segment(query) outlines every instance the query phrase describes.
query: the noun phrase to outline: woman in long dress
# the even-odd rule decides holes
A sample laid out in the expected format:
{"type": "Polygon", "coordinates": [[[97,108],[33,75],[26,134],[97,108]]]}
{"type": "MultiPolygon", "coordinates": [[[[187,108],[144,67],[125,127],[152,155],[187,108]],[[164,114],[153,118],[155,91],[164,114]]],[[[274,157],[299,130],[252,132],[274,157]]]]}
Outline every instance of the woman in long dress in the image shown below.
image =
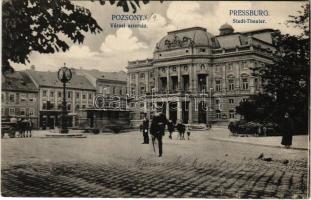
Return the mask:
{"type": "Polygon", "coordinates": [[[292,137],[293,131],[293,122],[289,115],[290,114],[286,112],[284,116],[284,119],[281,126],[281,130],[283,135],[281,144],[285,146],[285,148],[290,148],[291,144],[292,146],[292,141],[293,135],[292,137]]]}

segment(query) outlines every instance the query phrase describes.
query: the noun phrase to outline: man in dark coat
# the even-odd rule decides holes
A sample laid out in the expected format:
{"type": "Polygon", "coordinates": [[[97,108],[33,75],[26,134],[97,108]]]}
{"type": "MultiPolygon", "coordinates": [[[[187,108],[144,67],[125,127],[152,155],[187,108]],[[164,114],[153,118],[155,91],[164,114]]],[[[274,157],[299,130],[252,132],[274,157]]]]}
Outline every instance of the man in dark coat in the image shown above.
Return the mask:
{"type": "Polygon", "coordinates": [[[185,125],[181,122],[183,121],[179,121],[177,125],[176,124],[176,128],[179,133],[179,138],[180,140],[184,140],[185,138],[184,137],[185,129],[185,125]]]}
{"type": "Polygon", "coordinates": [[[289,117],[289,113],[286,112],[284,116],[284,119],[281,125],[281,130],[283,135],[281,143],[283,145],[287,148],[290,148],[291,144],[292,146],[293,123],[292,119],[289,117]]]}
{"type": "Polygon", "coordinates": [[[167,125],[168,121],[166,117],[163,113],[159,112],[153,116],[153,117],[150,129],[150,132],[152,136],[152,141],[154,146],[154,142],[156,138],[158,142],[159,152],[159,157],[163,156],[162,155],[162,137],[164,136],[165,130],[165,126],[167,125]]]}
{"type": "Polygon", "coordinates": [[[172,139],[172,134],[174,131],[175,126],[172,120],[169,120],[168,124],[167,127],[168,125],[168,130],[170,135],[169,136],[170,139],[172,139]]]}
{"type": "Polygon", "coordinates": [[[142,144],[149,144],[149,134],[148,136],[149,128],[149,121],[145,115],[142,125],[142,129],[144,141],[142,144]]]}

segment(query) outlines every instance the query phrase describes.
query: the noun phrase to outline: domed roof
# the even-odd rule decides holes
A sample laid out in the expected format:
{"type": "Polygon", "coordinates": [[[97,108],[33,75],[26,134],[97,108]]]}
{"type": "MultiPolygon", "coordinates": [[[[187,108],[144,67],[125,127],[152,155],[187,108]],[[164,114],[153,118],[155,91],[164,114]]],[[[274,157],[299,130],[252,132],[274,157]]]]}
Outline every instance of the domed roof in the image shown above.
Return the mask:
{"type": "Polygon", "coordinates": [[[230,24],[226,23],[222,25],[219,29],[220,30],[229,29],[234,30],[234,29],[230,24]]]}
{"type": "Polygon", "coordinates": [[[213,43],[212,38],[214,37],[211,33],[207,32],[205,28],[199,27],[192,27],[194,28],[190,28],[184,29],[168,32],[168,34],[161,39],[156,45],[156,47],[155,51],[160,51],[175,48],[190,47],[191,43],[195,46],[205,46],[212,47],[213,43]]]}

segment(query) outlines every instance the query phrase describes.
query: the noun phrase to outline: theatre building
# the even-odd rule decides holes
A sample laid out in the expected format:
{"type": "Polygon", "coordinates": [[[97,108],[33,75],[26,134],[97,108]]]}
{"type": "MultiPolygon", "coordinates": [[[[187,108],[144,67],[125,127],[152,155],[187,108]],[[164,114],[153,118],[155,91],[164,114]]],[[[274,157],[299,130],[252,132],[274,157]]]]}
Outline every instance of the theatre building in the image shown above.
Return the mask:
{"type": "Polygon", "coordinates": [[[130,105],[133,111],[132,119],[137,120],[141,119],[145,112],[150,117],[154,112],[155,108],[162,108],[162,112],[170,119],[174,121],[181,120],[185,123],[226,123],[231,120],[240,119],[236,113],[235,108],[240,102],[261,91],[261,82],[260,78],[252,76],[252,68],[256,66],[261,66],[272,63],[272,54],[275,49],[272,44],[272,37],[275,30],[271,29],[263,29],[245,32],[235,32],[232,26],[228,24],[223,24],[219,30],[219,35],[213,35],[204,28],[200,27],[195,27],[179,30],[169,32],[156,44],[152,58],[144,60],[129,61],[127,68],[128,72],[127,81],[127,90],[133,99],[130,105]]]}

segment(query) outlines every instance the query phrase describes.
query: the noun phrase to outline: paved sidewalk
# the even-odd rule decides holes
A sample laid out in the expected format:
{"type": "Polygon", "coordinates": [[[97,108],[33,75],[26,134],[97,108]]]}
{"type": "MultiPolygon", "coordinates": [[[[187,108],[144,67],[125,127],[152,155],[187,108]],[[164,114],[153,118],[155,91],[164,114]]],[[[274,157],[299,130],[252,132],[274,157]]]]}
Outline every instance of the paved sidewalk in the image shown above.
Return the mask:
{"type": "MultiPolygon", "coordinates": [[[[227,128],[220,128],[216,127],[218,128],[213,128],[211,129],[213,130],[209,131],[209,135],[210,139],[218,140],[220,141],[235,142],[249,144],[264,146],[280,148],[283,148],[283,144],[282,146],[281,143],[282,137],[280,136],[255,137],[253,136],[246,137],[238,136],[232,136],[230,132],[227,128]]],[[[308,139],[309,141],[308,135],[297,135],[293,136],[293,144],[291,147],[292,149],[303,150],[308,150],[308,139]]]]}

